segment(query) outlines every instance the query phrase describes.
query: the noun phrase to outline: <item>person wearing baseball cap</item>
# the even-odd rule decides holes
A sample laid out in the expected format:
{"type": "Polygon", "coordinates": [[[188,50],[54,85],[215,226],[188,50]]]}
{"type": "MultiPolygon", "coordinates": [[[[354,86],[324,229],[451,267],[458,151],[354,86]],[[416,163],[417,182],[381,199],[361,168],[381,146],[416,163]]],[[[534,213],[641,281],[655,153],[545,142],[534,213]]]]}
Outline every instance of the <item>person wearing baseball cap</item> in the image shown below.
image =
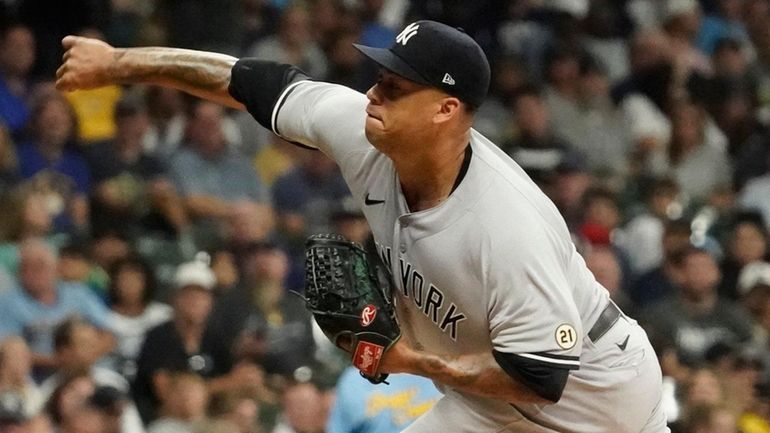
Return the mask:
{"type": "Polygon", "coordinates": [[[770,263],[763,261],[756,261],[745,266],[738,275],[738,292],[743,296],[745,296],[755,289],[760,288],[765,288],[770,290],[770,263]]]}
{"type": "Polygon", "coordinates": [[[512,159],[473,127],[475,114],[489,91],[490,67],[481,47],[464,31],[438,22],[423,20],[407,24],[389,48],[355,47],[380,67],[376,81],[366,93],[312,79],[294,66],[256,59],[238,59],[220,54],[160,47],[119,49],[97,40],[66,36],[64,63],[57,72],[57,87],[62,90],[86,89],[116,83],[142,83],[169,86],[249,113],[264,126],[291,143],[319,150],[335,161],[370,226],[378,254],[394,279],[392,294],[402,336],[387,347],[373,345],[355,356],[355,365],[385,373],[410,373],[428,378],[441,388],[444,397],[402,432],[417,433],[444,431],[491,433],[506,431],[549,432],[668,433],[661,401],[661,371],[645,331],[618,308],[578,254],[559,210],[512,159]]]}
{"type": "Polygon", "coordinates": [[[147,420],[153,417],[159,402],[154,384],[156,375],[162,372],[189,371],[206,378],[213,378],[227,373],[231,365],[230,353],[221,331],[211,325],[209,318],[214,304],[213,289],[217,280],[209,264],[209,256],[205,253],[198,253],[195,259],[181,264],[177,268],[172,281],[173,294],[171,300],[173,311],[172,319],[148,331],[137,361],[137,371],[135,381],[135,402],[143,419],[147,420]]]}
{"type": "Polygon", "coordinates": [[[455,97],[475,108],[480,107],[487,95],[490,79],[490,68],[487,58],[479,45],[463,31],[438,22],[424,20],[409,24],[398,36],[394,44],[389,48],[379,48],[353,44],[356,48],[379,65],[389,71],[414,82],[435,88],[455,97]],[[413,38],[419,32],[420,38],[413,38]]]}
{"type": "Polygon", "coordinates": [[[757,261],[748,264],[741,269],[738,277],[737,288],[742,304],[760,326],[766,328],[766,332],[770,332],[770,263],[763,261],[757,261]]]}
{"type": "Polygon", "coordinates": [[[216,278],[208,262],[209,259],[207,253],[198,253],[195,260],[183,263],[178,266],[173,279],[173,285],[176,290],[180,290],[190,288],[197,288],[207,292],[211,292],[216,284],[216,278]]]}

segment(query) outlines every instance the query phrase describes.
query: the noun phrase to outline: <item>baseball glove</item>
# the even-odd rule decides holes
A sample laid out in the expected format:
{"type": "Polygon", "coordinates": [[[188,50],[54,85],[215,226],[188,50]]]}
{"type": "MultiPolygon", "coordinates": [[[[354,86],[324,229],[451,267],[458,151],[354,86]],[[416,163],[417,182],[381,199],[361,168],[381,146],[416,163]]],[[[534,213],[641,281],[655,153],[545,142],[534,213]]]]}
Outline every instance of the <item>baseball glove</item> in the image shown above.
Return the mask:
{"type": "Polygon", "coordinates": [[[360,370],[361,375],[373,383],[383,382],[388,376],[378,371],[381,357],[399,338],[401,334],[391,299],[391,287],[380,282],[387,279],[379,279],[376,266],[369,262],[365,251],[360,245],[335,234],[320,234],[309,237],[306,243],[306,281],[305,294],[306,306],[313,314],[316,321],[325,334],[334,344],[352,354],[352,364],[360,370]]]}

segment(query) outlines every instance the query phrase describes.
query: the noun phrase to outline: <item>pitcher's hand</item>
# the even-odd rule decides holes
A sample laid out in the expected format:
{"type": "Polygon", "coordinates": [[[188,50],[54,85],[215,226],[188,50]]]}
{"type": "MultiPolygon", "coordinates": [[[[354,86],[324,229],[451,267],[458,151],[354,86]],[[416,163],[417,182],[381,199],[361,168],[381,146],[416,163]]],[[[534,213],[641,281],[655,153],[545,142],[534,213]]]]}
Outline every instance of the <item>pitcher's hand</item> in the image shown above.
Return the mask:
{"type": "Polygon", "coordinates": [[[115,83],[110,75],[110,69],[116,54],[115,48],[100,40],[75,36],[67,36],[61,41],[65,51],[62,64],[56,72],[56,88],[65,91],[70,91],[82,89],[91,89],[115,83]]]}

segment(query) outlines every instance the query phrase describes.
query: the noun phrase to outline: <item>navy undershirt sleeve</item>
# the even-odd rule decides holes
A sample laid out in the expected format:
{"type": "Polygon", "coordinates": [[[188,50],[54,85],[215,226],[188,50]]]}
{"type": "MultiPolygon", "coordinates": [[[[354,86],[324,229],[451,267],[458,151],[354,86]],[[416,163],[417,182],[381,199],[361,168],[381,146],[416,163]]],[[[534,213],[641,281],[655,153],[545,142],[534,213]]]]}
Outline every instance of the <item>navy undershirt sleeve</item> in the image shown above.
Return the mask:
{"type": "Polygon", "coordinates": [[[237,61],[232,69],[229,90],[230,95],[235,99],[245,105],[249,113],[263,126],[272,130],[271,117],[276,103],[286,87],[295,82],[310,79],[305,73],[295,66],[251,58],[244,58],[237,61]]]}
{"type": "Polygon", "coordinates": [[[493,355],[496,361],[505,372],[518,381],[524,384],[541,397],[554,402],[558,402],[566,385],[569,374],[569,370],[575,368],[564,366],[550,364],[513,354],[500,352],[493,350],[493,355]]]}

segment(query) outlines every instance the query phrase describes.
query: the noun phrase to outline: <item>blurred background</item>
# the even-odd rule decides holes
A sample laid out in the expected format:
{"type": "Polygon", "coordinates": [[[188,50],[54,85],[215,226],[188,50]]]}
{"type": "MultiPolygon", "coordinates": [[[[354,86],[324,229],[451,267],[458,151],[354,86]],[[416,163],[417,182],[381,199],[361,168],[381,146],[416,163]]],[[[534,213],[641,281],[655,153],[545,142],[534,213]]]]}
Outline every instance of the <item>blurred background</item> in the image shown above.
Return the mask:
{"type": "Polygon", "coordinates": [[[348,360],[315,329],[301,300],[289,291],[303,291],[303,241],[309,234],[331,231],[368,245],[369,229],[333,162],[319,153],[296,148],[263,129],[246,113],[234,112],[169,89],[137,86],[116,86],[64,94],[54,90],[53,79],[62,55],[61,38],[69,33],[95,37],[121,47],[160,45],[215,51],[296,64],[313,77],[366,91],[377,72],[350,44],[388,47],[405,24],[417,19],[432,19],[463,28],[483,46],[494,70],[491,89],[474,125],[523,167],[560,209],[586,262],[617,303],[645,326],[656,348],[664,372],[665,408],[675,433],[770,433],[770,5],[770,0],[308,0],[2,0],[0,6],[0,428],[9,433],[318,433],[397,432],[441,397],[428,381],[411,377],[394,378],[391,386],[372,387],[347,367],[348,360]]]}

